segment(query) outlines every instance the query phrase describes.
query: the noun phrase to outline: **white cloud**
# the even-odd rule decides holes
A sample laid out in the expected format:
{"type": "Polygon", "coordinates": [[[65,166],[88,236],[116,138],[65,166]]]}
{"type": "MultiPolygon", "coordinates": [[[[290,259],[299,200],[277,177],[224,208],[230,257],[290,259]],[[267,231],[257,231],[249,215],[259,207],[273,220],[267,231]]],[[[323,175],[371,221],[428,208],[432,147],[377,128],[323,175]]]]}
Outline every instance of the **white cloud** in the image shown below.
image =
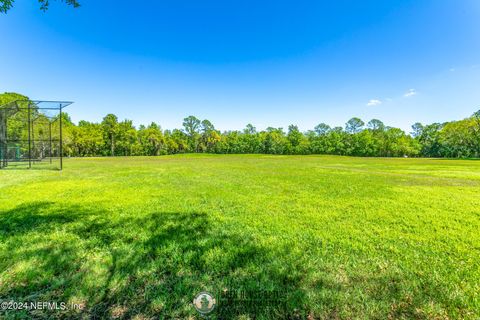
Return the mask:
{"type": "Polygon", "coordinates": [[[367,104],[367,106],[377,106],[383,103],[381,102],[383,101],[376,99],[371,99],[367,104]]]}
{"type": "Polygon", "coordinates": [[[456,70],[456,68],[450,68],[449,71],[451,72],[455,72],[456,70]]]}
{"type": "Polygon", "coordinates": [[[404,95],[404,97],[408,98],[417,95],[417,91],[414,89],[409,89],[404,95]]]}

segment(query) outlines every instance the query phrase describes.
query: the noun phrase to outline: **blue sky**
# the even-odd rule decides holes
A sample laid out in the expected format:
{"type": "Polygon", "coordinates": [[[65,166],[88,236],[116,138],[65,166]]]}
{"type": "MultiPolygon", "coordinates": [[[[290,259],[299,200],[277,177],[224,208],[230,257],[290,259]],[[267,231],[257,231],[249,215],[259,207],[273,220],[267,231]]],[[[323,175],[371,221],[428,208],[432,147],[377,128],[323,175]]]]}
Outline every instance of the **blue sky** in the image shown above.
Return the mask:
{"type": "Polygon", "coordinates": [[[293,123],[306,131],[321,122],[342,126],[350,117],[357,116],[366,121],[377,117],[387,124],[408,130],[415,121],[429,123],[465,118],[480,108],[480,2],[476,0],[396,0],[266,1],[174,0],[146,1],[80,0],[82,7],[75,10],[54,0],[46,13],[39,12],[36,0],[17,0],[13,9],[6,15],[0,15],[0,91],[15,91],[36,99],[58,99],[75,101],[68,111],[74,121],[82,120],[100,121],[106,113],[116,113],[120,119],[130,118],[135,124],[157,122],[165,129],[180,127],[184,117],[191,114],[211,120],[219,129],[240,129],[250,122],[262,130],[268,126],[285,127],[293,123]]]}

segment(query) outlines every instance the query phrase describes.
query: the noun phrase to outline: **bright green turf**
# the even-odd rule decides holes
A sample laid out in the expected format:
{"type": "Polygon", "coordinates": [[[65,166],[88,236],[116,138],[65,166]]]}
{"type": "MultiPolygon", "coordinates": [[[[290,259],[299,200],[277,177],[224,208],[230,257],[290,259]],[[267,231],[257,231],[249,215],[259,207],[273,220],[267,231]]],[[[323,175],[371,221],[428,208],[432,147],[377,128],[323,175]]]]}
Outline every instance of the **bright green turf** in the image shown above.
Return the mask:
{"type": "MultiPolygon", "coordinates": [[[[271,290],[264,295],[271,298],[277,289],[284,294],[281,299],[268,302],[248,303],[241,300],[220,301],[212,318],[274,319],[299,317],[353,319],[413,319],[479,319],[480,313],[480,161],[408,159],[379,159],[320,156],[207,155],[203,156],[186,155],[143,158],[66,159],[64,172],[45,170],[0,170],[0,299],[20,301],[66,301],[85,304],[83,312],[34,312],[37,317],[164,318],[199,318],[190,301],[198,291],[245,290],[256,293],[260,290],[271,290]]],[[[0,317],[15,318],[23,313],[8,312],[0,317]]]]}

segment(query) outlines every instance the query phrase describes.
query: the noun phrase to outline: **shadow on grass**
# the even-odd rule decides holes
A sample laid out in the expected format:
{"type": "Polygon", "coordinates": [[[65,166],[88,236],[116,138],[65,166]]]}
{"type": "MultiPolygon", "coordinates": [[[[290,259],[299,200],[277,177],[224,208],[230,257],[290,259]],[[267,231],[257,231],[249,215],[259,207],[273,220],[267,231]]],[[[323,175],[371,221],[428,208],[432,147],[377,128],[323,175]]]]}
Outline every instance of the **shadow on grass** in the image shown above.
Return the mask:
{"type": "Polygon", "coordinates": [[[10,163],[5,167],[0,170],[4,171],[11,171],[22,170],[20,171],[29,170],[41,170],[56,171],[60,171],[60,163],[58,160],[54,160],[51,164],[47,159],[46,161],[34,162],[32,162],[32,166],[30,168],[28,162],[16,162],[10,163]]]}
{"type": "Polygon", "coordinates": [[[135,316],[142,318],[185,318],[198,315],[191,304],[194,296],[201,291],[210,291],[217,298],[218,306],[210,317],[214,319],[230,319],[242,315],[260,319],[306,318],[305,295],[300,285],[305,274],[301,257],[288,257],[288,248],[271,248],[261,244],[251,235],[237,226],[219,224],[204,213],[166,212],[154,212],[139,217],[125,216],[109,213],[101,208],[90,208],[72,205],[67,207],[50,202],[38,202],[21,205],[9,211],[0,212],[0,240],[3,245],[0,249],[0,300],[15,301],[50,301],[79,303],[85,307],[81,310],[33,311],[8,311],[3,314],[7,318],[27,317],[46,318],[112,318],[129,319],[135,316]]]}

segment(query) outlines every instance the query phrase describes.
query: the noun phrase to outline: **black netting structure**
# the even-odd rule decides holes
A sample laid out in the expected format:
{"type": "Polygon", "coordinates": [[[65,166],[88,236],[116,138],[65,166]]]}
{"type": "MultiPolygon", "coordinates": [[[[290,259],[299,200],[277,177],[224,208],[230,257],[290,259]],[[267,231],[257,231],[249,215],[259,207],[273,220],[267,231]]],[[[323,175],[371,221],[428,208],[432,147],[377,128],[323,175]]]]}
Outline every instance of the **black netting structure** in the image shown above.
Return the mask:
{"type": "Polygon", "coordinates": [[[72,104],[72,102],[62,101],[48,101],[18,100],[0,106],[0,169],[26,167],[24,168],[41,167],[63,170],[63,134],[62,113],[64,108],[72,104]]]}

